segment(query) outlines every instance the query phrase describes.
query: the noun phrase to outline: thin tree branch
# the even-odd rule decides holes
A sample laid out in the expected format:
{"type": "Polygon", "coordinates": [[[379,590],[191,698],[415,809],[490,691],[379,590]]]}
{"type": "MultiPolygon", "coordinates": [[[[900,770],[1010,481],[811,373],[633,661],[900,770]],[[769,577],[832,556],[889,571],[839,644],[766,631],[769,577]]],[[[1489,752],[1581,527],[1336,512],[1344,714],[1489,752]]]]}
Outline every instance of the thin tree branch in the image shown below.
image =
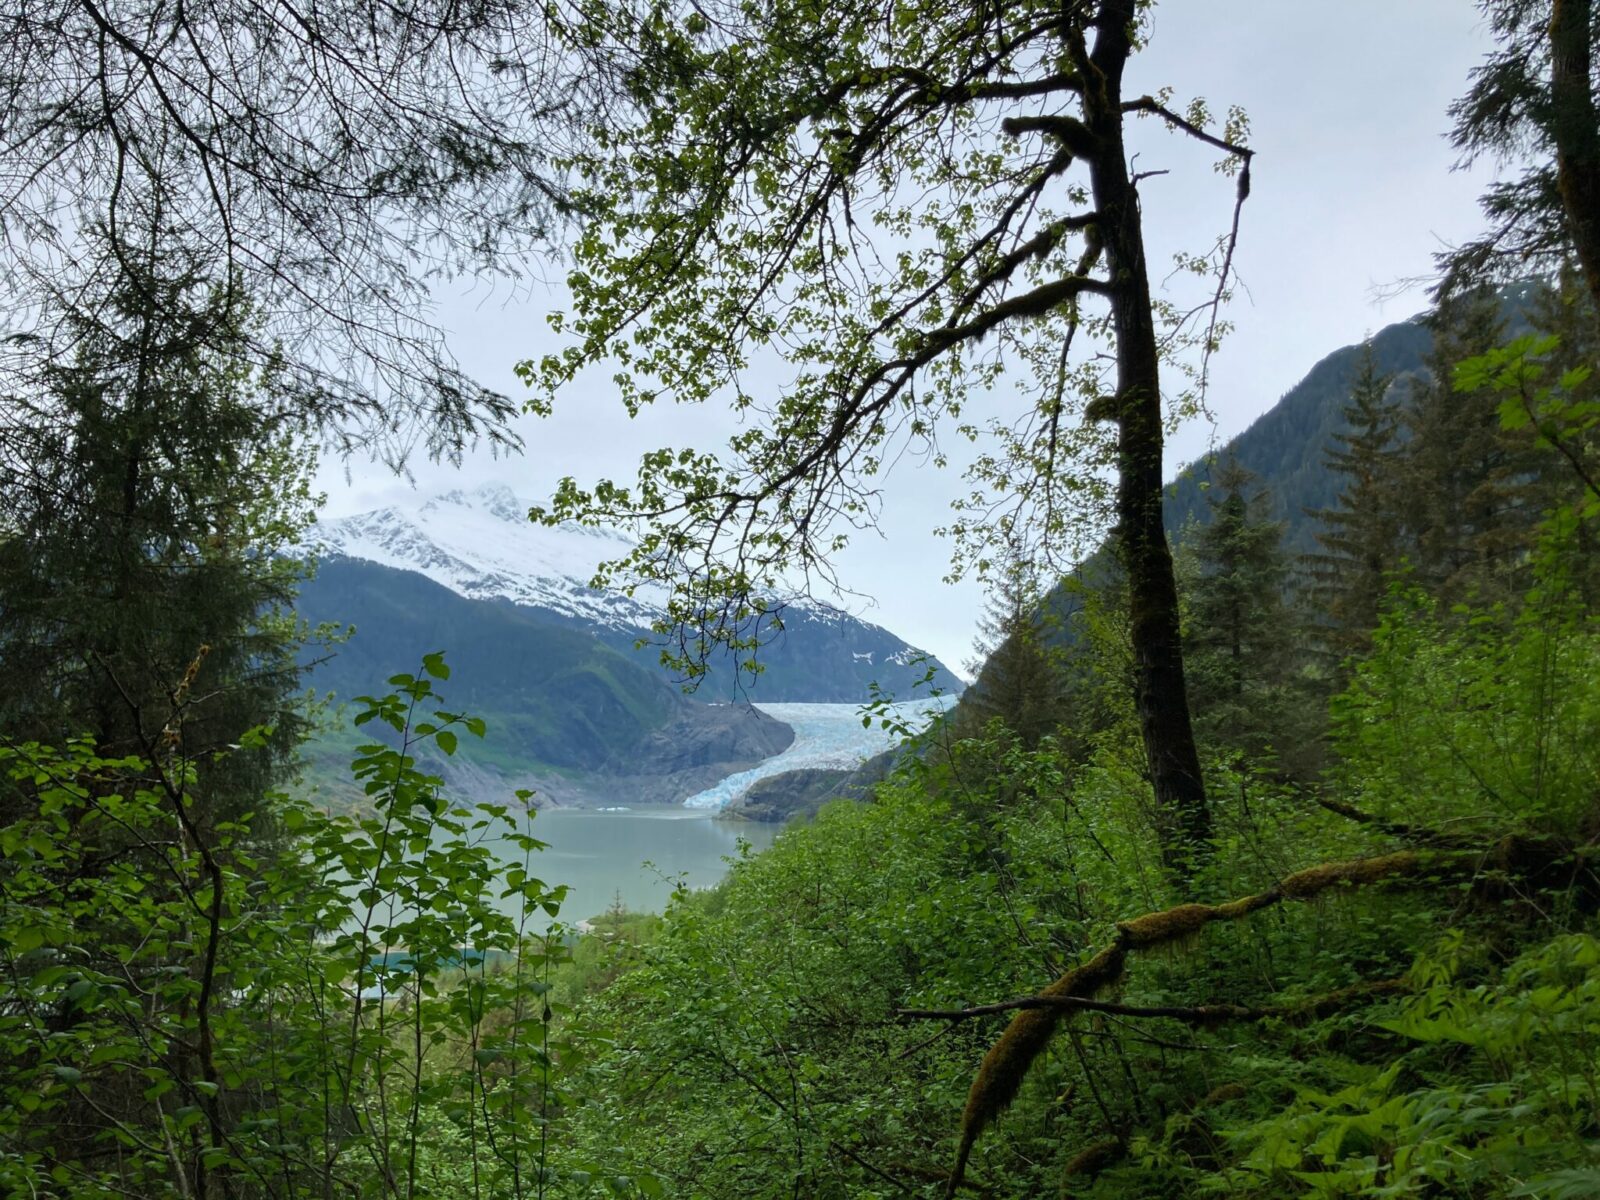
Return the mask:
{"type": "Polygon", "coordinates": [[[1229,1021],[1256,1021],[1280,1017],[1304,1017],[1322,1014],[1333,1009],[1377,995],[1400,991],[1406,987],[1406,979],[1397,978],[1358,985],[1298,1001],[1268,1006],[1248,1006],[1233,1004],[1217,1004],[1193,1006],[1139,1006],[1072,996],[1036,995],[961,1009],[898,1009],[894,1015],[901,1021],[924,1020],[945,1020],[953,1022],[1023,1010],[1048,1009],[1064,1012],[1086,1011],[1131,1018],[1174,1020],[1197,1027],[1210,1027],[1229,1021]]]}

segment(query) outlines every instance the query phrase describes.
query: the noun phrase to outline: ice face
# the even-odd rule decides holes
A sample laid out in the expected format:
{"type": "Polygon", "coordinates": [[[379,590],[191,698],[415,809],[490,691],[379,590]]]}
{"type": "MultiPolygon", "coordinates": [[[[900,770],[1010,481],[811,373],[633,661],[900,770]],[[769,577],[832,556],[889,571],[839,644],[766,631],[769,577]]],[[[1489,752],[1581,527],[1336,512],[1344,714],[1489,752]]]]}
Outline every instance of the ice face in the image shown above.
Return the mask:
{"type": "MultiPolygon", "coordinates": [[[[744,793],[756,781],[792,770],[823,767],[849,769],[898,743],[899,735],[882,729],[876,716],[863,727],[864,708],[858,704],[781,703],[758,705],[760,711],[792,726],[796,736],[789,748],[746,771],[737,773],[684,801],[686,808],[720,809],[744,793]]],[[[949,698],[905,702],[890,706],[889,715],[917,730],[932,714],[947,706],[949,698]]]]}

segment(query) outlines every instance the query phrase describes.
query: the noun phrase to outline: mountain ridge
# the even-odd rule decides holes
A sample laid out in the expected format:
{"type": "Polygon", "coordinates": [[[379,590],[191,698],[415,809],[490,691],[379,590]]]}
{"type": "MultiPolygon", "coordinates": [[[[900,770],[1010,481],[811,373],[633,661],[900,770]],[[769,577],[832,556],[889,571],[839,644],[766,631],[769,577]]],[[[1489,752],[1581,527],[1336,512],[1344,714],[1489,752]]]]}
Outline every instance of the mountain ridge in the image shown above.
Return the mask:
{"type": "MultiPolygon", "coordinates": [[[[474,489],[455,489],[424,498],[410,506],[395,505],[317,523],[306,542],[322,562],[362,561],[419,574],[471,601],[507,601],[589,634],[674,682],[682,682],[662,665],[653,625],[668,600],[664,587],[641,586],[630,594],[590,587],[601,562],[624,557],[634,545],[622,532],[595,527],[535,525],[527,519],[528,507],[504,484],[486,483],[474,489]]],[[[876,688],[904,699],[931,691],[960,692],[963,682],[942,663],[885,629],[837,608],[802,596],[781,608],[781,626],[756,652],[760,675],[741,670],[726,652],[713,658],[694,692],[702,701],[798,702],[865,702],[876,688]]]]}

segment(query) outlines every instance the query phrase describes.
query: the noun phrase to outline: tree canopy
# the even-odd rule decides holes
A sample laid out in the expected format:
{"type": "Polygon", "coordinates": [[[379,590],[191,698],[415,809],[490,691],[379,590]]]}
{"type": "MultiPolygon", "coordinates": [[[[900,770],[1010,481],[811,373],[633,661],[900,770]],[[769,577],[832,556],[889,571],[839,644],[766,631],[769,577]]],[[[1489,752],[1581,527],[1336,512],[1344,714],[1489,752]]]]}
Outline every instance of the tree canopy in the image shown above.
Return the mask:
{"type": "Polygon", "coordinates": [[[1483,154],[1521,162],[1520,174],[1491,185],[1481,201],[1491,227],[1482,235],[1444,256],[1446,289],[1480,283],[1486,275],[1517,277],[1531,270],[1552,270],[1570,255],[1577,258],[1592,298],[1600,304],[1600,74],[1596,54],[1600,44],[1600,8],[1590,0],[1480,0],[1479,6],[1491,24],[1499,43],[1474,75],[1467,93],[1452,106],[1453,139],[1467,164],[1483,154]]]}
{"type": "MultiPolygon", "coordinates": [[[[1173,842],[1204,840],[1204,798],[1185,705],[1175,587],[1160,513],[1164,412],[1159,358],[1192,324],[1181,314],[1159,331],[1139,213],[1140,176],[1128,168],[1124,120],[1143,113],[1216,148],[1246,196],[1249,158],[1241,113],[1210,133],[1204,104],[1178,114],[1159,96],[1124,97],[1122,73],[1144,34],[1136,0],[1078,1],[992,10],[939,4],[811,6],[621,4],[596,20],[592,40],[621,48],[626,107],[577,165],[591,221],[576,249],[572,313],[552,320],[574,339],[564,352],[523,364],[537,412],[586,367],[607,362],[630,413],[656,401],[727,401],[744,422],[723,455],[692,446],[647,455],[634,484],[564,482],[541,518],[648,522],[648,531],[621,573],[663,580],[675,589],[668,620],[701,631],[684,645],[691,670],[717,641],[738,643],[795,574],[828,576],[830,555],[874,517],[883,474],[906,455],[944,462],[943,440],[989,425],[996,447],[976,463],[953,525],[958,567],[978,566],[1014,536],[1048,559],[1080,521],[1102,530],[1107,466],[1116,473],[1116,539],[1128,572],[1140,708],[1156,791],[1174,820],[1173,842]],[[758,359],[777,354],[795,367],[787,386],[769,390],[748,381],[758,359]],[[989,420],[984,395],[1006,387],[1023,397],[1018,421],[989,420]]],[[[1208,346],[1216,331],[1201,311],[1195,336],[1208,346]]],[[[1232,242],[1224,239],[1217,266],[1225,288],[1232,242]]]]}

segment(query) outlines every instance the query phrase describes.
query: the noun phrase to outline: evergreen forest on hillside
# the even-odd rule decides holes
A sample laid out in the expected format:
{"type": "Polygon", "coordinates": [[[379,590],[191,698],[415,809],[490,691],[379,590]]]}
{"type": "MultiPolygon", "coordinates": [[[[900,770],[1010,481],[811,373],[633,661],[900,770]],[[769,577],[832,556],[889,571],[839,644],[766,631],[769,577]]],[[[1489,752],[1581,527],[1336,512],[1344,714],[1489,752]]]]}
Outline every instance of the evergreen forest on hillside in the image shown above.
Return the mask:
{"type": "MultiPolygon", "coordinates": [[[[7,289],[0,538],[0,1196],[95,1200],[634,1199],[1596,1197],[1600,1178],[1600,2],[1479,0],[1494,47],[1442,121],[1463,158],[1498,161],[1480,237],[1440,255],[1427,314],[1332,355],[1232,445],[1164,480],[1169,430],[1202,411],[1253,187],[1249,115],[1126,90],[1123,69],[1159,31],[1146,0],[977,5],[615,0],[575,4],[24,2],[0,23],[0,288],[7,289]],[[970,688],[931,726],[906,728],[882,692],[862,712],[906,739],[892,767],[659,914],[567,912],[529,793],[466,804],[435,768],[469,744],[519,737],[555,763],[610,763],[684,701],[656,675],[572,628],[550,634],[552,676],[590,681],[595,705],[481,714],[473,701],[517,694],[496,645],[533,618],[507,604],[470,642],[392,664],[353,655],[345,777],[358,803],[329,812],[304,785],[305,745],[328,716],[315,669],[346,637],[331,584],[325,625],[297,614],[319,451],[388,461],[516,444],[519,415],[548,416],[596,376],[627,410],[696,402],[731,414],[728,445],[662,448],[625,480],[566,479],[528,518],[643,530],[607,582],[662,587],[665,665],[688,680],[733,659],[755,672],[788,582],[827,583],[847,535],[872,526],[896,461],[982,434],[946,529],[956,566],[990,584],[970,688]],[[429,285],[458,275],[516,277],[531,255],[567,273],[562,351],[520,363],[517,401],[468,380],[429,321],[429,285]],[[1184,260],[1200,301],[1188,309],[1160,288],[1124,132],[1139,119],[1215,159],[1188,187],[1218,190],[1235,215],[1213,252],[1184,260]],[[1014,396],[1023,415],[978,430],[971,396],[1014,396]],[[784,384],[757,388],[746,368],[769,357],[793,367],[784,384]]],[[[439,587],[366,567],[348,576],[410,631],[439,587]]]]}

